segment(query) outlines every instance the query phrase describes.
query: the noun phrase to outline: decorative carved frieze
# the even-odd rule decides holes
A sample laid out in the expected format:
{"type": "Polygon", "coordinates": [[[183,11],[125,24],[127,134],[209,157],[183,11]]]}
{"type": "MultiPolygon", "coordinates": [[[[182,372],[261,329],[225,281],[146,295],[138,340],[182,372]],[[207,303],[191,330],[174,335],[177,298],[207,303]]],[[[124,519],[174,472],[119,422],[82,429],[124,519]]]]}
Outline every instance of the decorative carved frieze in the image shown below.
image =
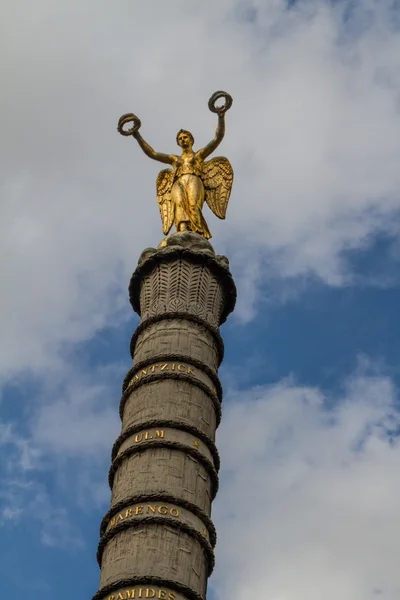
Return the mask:
{"type": "Polygon", "coordinates": [[[185,313],[193,315],[215,326],[221,325],[233,309],[236,299],[236,289],[229,268],[229,263],[226,257],[216,255],[210,243],[205,240],[198,242],[198,234],[187,232],[169,236],[164,247],[157,249],[147,249],[141,255],[138,266],[132,277],[129,288],[131,303],[134,309],[143,319],[165,313],[185,313]]]}

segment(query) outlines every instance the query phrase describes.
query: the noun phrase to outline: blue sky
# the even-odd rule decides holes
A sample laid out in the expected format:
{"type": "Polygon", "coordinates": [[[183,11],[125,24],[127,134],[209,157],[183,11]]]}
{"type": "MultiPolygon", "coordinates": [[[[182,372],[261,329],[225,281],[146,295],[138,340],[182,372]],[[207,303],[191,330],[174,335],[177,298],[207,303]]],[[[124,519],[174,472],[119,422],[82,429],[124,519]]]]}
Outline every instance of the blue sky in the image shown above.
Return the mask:
{"type": "Polygon", "coordinates": [[[254,598],[277,600],[398,600],[400,587],[397,561],[400,517],[399,372],[400,344],[399,229],[400,191],[400,38],[398,4],[384,1],[347,2],[258,0],[191,3],[179,1],[144,3],[121,0],[58,3],[20,0],[1,7],[2,75],[1,114],[5,115],[0,148],[0,271],[3,291],[0,297],[0,438],[1,454],[0,521],[2,594],[47,599],[91,598],[98,586],[96,555],[99,525],[110,501],[107,478],[112,443],[119,432],[118,407],[123,377],[130,367],[129,340],[138,322],[128,302],[127,285],[143,248],[157,245],[162,237],[154,188],[158,167],[115,130],[118,116],[131,110],[141,116],[143,136],[159,150],[172,152],[179,127],[192,129],[197,147],[212,139],[216,123],[206,104],[213,90],[226,89],[234,98],[220,152],[232,161],[236,177],[225,223],[206,215],[216,253],[227,254],[238,289],[238,307],[221,330],[227,351],[220,373],[224,388],[224,412],[217,440],[222,459],[221,486],[212,514],[218,530],[217,566],[210,583],[210,600],[254,598]]]}

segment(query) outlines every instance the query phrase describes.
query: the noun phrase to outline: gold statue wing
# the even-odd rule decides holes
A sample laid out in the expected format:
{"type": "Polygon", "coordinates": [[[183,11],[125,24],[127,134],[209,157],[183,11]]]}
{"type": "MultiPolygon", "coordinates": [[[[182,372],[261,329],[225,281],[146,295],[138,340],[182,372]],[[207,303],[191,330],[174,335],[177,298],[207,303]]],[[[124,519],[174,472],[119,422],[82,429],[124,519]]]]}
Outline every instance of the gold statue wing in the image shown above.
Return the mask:
{"type": "Polygon", "coordinates": [[[216,157],[211,160],[204,163],[203,166],[202,179],[205,190],[205,200],[212,211],[219,219],[225,219],[227,207],[231,191],[233,179],[233,169],[228,159],[224,157],[216,157]]]}
{"type": "Polygon", "coordinates": [[[163,226],[163,232],[166,236],[168,234],[172,226],[174,218],[174,207],[171,198],[171,190],[173,183],[174,175],[174,171],[170,169],[165,169],[160,171],[156,181],[156,185],[159,208],[163,226]]]}

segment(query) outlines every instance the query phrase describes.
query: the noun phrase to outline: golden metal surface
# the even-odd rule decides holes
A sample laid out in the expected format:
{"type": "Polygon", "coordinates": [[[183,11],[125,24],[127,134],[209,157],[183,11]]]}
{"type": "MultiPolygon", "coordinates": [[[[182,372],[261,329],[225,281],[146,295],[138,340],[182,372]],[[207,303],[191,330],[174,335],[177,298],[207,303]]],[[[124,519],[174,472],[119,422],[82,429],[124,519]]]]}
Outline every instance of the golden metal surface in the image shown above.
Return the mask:
{"type": "Polygon", "coordinates": [[[158,201],[163,227],[163,231],[166,236],[174,223],[177,231],[194,231],[209,239],[211,234],[202,213],[204,200],[215,215],[221,219],[225,218],[233,180],[233,171],[229,161],[224,157],[217,157],[208,161],[204,161],[221,144],[225,131],[225,112],[232,106],[232,96],[222,91],[213,93],[208,103],[209,109],[218,115],[218,122],[214,138],[203,149],[193,151],[194,138],[190,132],[182,129],[177,134],[177,142],[182,150],[181,155],[158,153],[144,140],[139,131],[141,124],[140,119],[131,112],[120,117],[117,130],[124,136],[133,136],[145,154],[154,160],[171,165],[172,169],[162,170],[158,175],[156,184],[158,201]],[[127,123],[132,123],[131,129],[123,129],[127,123]],[[223,105],[216,105],[222,97],[225,101],[223,105]]]}

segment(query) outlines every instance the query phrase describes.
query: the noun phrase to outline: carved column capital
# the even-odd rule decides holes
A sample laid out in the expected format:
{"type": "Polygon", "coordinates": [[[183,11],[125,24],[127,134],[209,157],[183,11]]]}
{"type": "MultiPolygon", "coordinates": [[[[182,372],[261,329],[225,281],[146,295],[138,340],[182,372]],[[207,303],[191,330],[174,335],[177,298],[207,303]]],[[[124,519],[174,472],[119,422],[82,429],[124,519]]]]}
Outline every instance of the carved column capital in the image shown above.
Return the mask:
{"type": "Polygon", "coordinates": [[[133,309],[141,316],[142,320],[171,312],[186,313],[196,316],[217,327],[223,323],[234,308],[236,300],[236,288],[229,270],[229,260],[224,256],[216,255],[212,245],[199,234],[191,232],[184,232],[171,235],[162,242],[162,246],[158,248],[149,248],[143,251],[129,285],[129,296],[133,309]]]}

